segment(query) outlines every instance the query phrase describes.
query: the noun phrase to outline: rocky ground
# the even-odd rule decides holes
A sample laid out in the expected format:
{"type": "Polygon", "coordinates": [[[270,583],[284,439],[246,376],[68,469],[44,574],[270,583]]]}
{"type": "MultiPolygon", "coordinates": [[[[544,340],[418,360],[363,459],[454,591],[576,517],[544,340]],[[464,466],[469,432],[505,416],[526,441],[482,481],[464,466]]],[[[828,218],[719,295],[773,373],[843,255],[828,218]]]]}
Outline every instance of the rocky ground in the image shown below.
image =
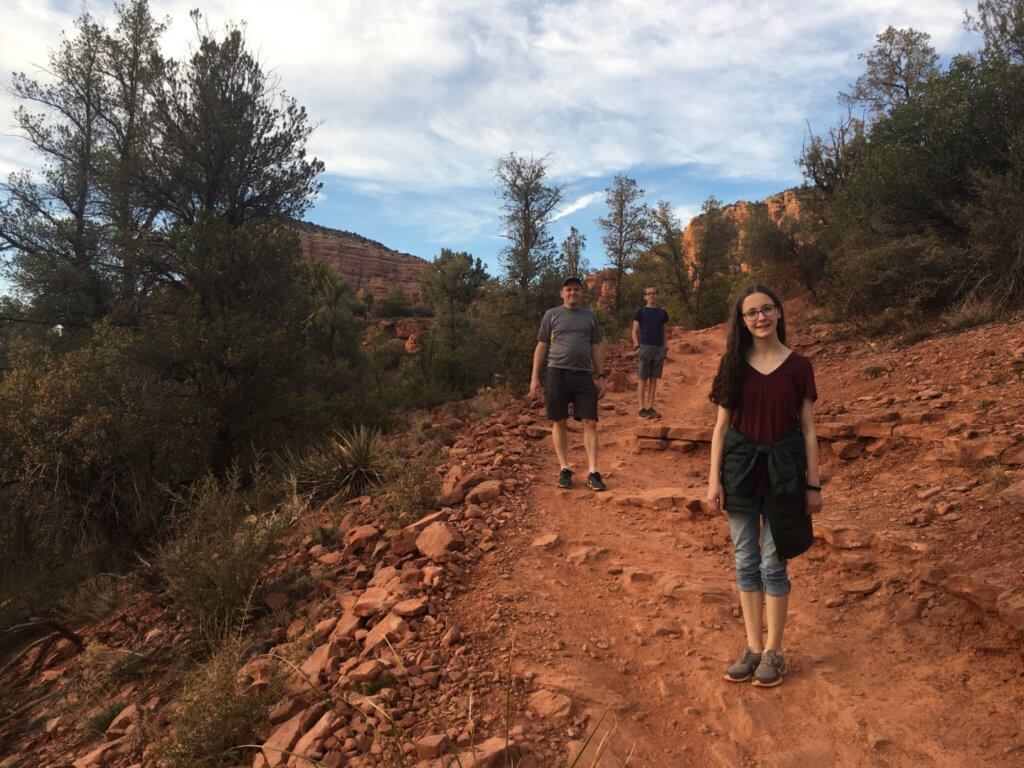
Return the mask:
{"type": "MultiPolygon", "coordinates": [[[[785,685],[771,690],[722,683],[721,672],[743,646],[726,521],[703,510],[712,410],[706,396],[723,342],[722,330],[673,333],[659,404],[661,422],[638,421],[629,355],[620,349],[611,391],[601,407],[606,493],[554,488],[556,470],[539,404],[520,401],[465,427],[446,464],[441,510],[403,530],[383,530],[370,523],[365,505],[320,511],[300,525],[338,528],[338,544],[300,533],[272,566],[281,588],[265,598],[284,620],[256,643],[239,674],[247,686],[266,686],[275,672],[285,676],[285,693],[260,731],[264,746],[245,766],[559,767],[675,766],[1024,766],[1024,411],[1024,323],[991,326],[897,350],[862,342],[825,343],[827,329],[797,324],[796,348],[813,359],[818,382],[825,507],[816,523],[817,545],[794,563],[785,685]]],[[[24,686],[25,711],[4,718],[9,754],[0,766],[149,766],[148,735],[164,727],[174,682],[154,677],[119,692],[126,705],[101,737],[92,737],[32,699],[60,687],[84,652],[67,639],[35,645],[0,683],[24,686]]],[[[141,601],[80,632],[89,648],[131,645],[135,654],[158,654],[181,631],[160,610],[141,601]]],[[[581,433],[570,433],[583,479],[581,433]]]]}

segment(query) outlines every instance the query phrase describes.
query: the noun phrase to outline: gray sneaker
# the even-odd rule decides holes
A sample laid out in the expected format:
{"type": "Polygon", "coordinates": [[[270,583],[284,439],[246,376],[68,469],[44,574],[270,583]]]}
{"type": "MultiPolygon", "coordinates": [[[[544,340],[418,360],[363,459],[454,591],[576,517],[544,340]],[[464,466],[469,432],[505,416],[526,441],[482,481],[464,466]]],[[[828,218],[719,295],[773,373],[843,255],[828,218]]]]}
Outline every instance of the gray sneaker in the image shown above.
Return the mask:
{"type": "Polygon", "coordinates": [[[724,678],[726,681],[735,682],[744,682],[748,681],[753,677],[755,670],[761,662],[763,655],[759,652],[754,652],[747,647],[740,655],[734,664],[727,669],[724,678]]]}
{"type": "Polygon", "coordinates": [[[778,686],[782,683],[785,670],[785,663],[782,654],[767,649],[763,654],[760,662],[754,674],[753,685],[766,688],[778,686]]]}

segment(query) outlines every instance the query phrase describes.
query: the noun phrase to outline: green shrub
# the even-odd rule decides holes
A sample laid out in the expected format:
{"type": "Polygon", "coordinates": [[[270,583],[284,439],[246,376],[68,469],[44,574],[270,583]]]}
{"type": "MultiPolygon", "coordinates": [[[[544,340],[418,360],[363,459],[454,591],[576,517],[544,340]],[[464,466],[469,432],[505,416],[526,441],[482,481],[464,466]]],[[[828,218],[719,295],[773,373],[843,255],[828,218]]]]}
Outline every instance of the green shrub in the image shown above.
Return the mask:
{"type": "Polygon", "coordinates": [[[225,768],[251,762],[251,755],[246,761],[246,752],[236,748],[254,742],[254,727],[264,718],[279,694],[277,681],[272,680],[270,686],[261,692],[247,693],[241,689],[236,674],[239,663],[239,644],[229,643],[189,677],[170,718],[170,726],[156,742],[154,751],[164,768],[225,768]]]}
{"type": "Polygon", "coordinates": [[[248,622],[257,592],[261,584],[263,567],[286,523],[281,514],[264,512],[272,494],[268,476],[258,471],[249,489],[243,489],[239,471],[234,467],[223,483],[210,476],[198,483],[186,497],[180,499],[172,536],[159,547],[155,560],[165,599],[191,626],[197,639],[212,649],[248,622]]]}
{"type": "Polygon", "coordinates": [[[292,460],[298,492],[318,504],[334,499],[345,501],[363,494],[383,480],[386,461],[386,447],[379,432],[365,426],[359,426],[349,430],[338,430],[325,441],[315,446],[299,461],[292,460]]]}
{"type": "Polygon", "coordinates": [[[89,719],[87,724],[90,731],[96,734],[104,734],[117,715],[124,709],[125,705],[123,703],[115,702],[108,705],[89,719]]]}
{"type": "Polygon", "coordinates": [[[404,526],[417,520],[437,507],[437,499],[442,481],[436,470],[442,459],[439,449],[430,446],[409,457],[396,456],[390,463],[387,482],[375,500],[374,507],[380,520],[390,526],[404,526]]]}

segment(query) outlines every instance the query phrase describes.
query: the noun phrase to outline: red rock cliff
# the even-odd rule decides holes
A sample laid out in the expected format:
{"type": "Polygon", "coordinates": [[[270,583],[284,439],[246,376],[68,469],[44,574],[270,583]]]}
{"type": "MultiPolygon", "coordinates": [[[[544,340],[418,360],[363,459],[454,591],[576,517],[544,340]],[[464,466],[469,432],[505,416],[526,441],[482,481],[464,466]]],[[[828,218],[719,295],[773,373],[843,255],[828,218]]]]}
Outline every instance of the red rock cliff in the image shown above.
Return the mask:
{"type": "Polygon", "coordinates": [[[303,222],[299,227],[299,234],[304,256],[337,265],[353,290],[357,292],[361,291],[381,299],[397,284],[411,297],[420,297],[419,276],[428,263],[421,258],[392,250],[382,244],[354,233],[319,226],[303,222]]]}

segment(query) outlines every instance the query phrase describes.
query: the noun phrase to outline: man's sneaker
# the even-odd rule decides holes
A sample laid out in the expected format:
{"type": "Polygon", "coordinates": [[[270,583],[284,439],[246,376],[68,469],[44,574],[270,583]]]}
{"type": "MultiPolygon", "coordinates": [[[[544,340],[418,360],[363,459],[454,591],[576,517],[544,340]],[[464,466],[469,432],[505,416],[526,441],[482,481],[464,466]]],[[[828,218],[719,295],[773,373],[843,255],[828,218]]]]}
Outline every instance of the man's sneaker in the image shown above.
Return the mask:
{"type": "Polygon", "coordinates": [[[572,479],[573,473],[571,469],[563,468],[560,472],[557,483],[558,487],[568,489],[572,487],[572,479]]]}
{"type": "Polygon", "coordinates": [[[652,408],[647,409],[647,419],[659,419],[662,417],[661,414],[652,407],[652,408]]]}
{"type": "Polygon", "coordinates": [[[762,661],[762,653],[758,652],[754,652],[747,647],[741,653],[735,663],[730,666],[726,671],[724,677],[725,681],[735,682],[739,683],[749,681],[753,677],[758,666],[762,661]]]}
{"type": "Polygon", "coordinates": [[[782,655],[772,650],[766,650],[763,654],[760,662],[754,674],[753,685],[760,687],[774,687],[782,683],[785,667],[785,663],[782,655]]]}
{"type": "Polygon", "coordinates": [[[592,472],[588,475],[587,486],[594,491],[602,491],[607,490],[599,472],[592,472]]]}
{"type": "Polygon", "coordinates": [[[650,411],[645,408],[641,408],[638,414],[640,419],[646,419],[650,418],[650,411]]]}

